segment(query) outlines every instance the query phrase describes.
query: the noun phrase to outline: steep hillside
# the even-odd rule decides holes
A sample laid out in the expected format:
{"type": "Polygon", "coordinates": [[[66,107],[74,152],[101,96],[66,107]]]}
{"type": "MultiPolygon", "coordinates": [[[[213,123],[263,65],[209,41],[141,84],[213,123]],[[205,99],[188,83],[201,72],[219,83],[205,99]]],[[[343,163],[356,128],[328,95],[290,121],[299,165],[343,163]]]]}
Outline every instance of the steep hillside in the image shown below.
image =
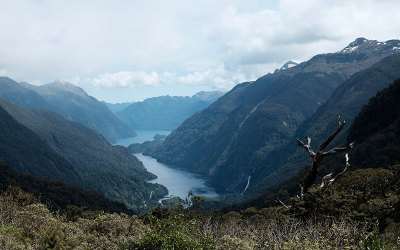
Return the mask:
{"type": "MultiPolygon", "coordinates": [[[[385,167],[400,164],[400,102],[398,101],[400,97],[400,78],[388,87],[381,91],[374,97],[370,99],[367,105],[365,105],[354,119],[348,131],[347,142],[355,142],[355,147],[350,152],[350,161],[352,165],[352,169],[385,167]]],[[[327,160],[323,167],[327,171],[336,171],[344,166],[340,160],[340,155],[327,160]]]]}
{"type": "Polygon", "coordinates": [[[102,101],[102,103],[106,104],[109,109],[114,113],[115,113],[124,109],[130,105],[134,103],[134,102],[117,103],[109,103],[102,101]]]}
{"type": "MultiPolygon", "coordinates": [[[[213,185],[217,187],[220,192],[232,192],[241,193],[246,189],[247,183],[254,184],[250,179],[253,174],[264,166],[265,160],[273,151],[285,145],[291,140],[299,125],[314,113],[330,96],[337,87],[355,73],[372,65],[387,56],[396,52],[400,41],[393,40],[383,43],[359,38],[341,51],[335,53],[323,54],[315,56],[308,61],[274,74],[265,75],[254,82],[242,83],[220,98],[208,108],[192,116],[168,136],[162,146],[151,154],[160,161],[189,168],[193,171],[210,177],[213,185]]],[[[262,173],[267,174],[279,166],[272,166],[262,173]]]]}
{"type": "MultiPolygon", "coordinates": [[[[131,137],[136,135],[134,131],[116,117],[105,104],[90,96],[80,88],[64,81],[56,81],[46,85],[36,86],[25,83],[20,83],[24,87],[35,91],[50,105],[50,109],[64,116],[68,120],[79,123],[91,128],[104,135],[107,140],[114,143],[118,138],[131,137]]],[[[33,106],[23,105],[30,108],[33,106]]]]}
{"type": "Polygon", "coordinates": [[[125,148],[121,146],[112,146],[98,133],[80,124],[68,121],[56,113],[51,111],[40,109],[29,109],[15,105],[7,101],[3,100],[0,104],[8,112],[19,122],[28,127],[39,136],[42,140],[46,141],[51,148],[70,162],[74,168],[82,174],[84,181],[78,184],[83,188],[96,191],[103,194],[108,198],[121,201],[137,209],[145,205],[144,201],[151,205],[157,205],[157,199],[166,194],[166,190],[162,185],[148,183],[144,181],[156,177],[152,174],[147,172],[142,163],[125,148]],[[152,198],[149,199],[151,191],[153,193],[152,198]]]}
{"type": "Polygon", "coordinates": [[[323,105],[308,119],[301,124],[288,145],[271,153],[270,157],[274,157],[274,163],[268,156],[260,161],[260,165],[259,172],[255,176],[256,183],[261,179],[256,176],[261,176],[265,177],[258,186],[254,188],[254,192],[259,194],[264,192],[275,186],[281,182],[295,175],[305,166],[309,163],[309,157],[304,153],[304,149],[298,147],[295,138],[303,138],[307,135],[311,137],[313,146],[316,147],[336,129],[337,123],[337,118],[340,114],[342,120],[348,123],[344,128],[343,132],[332,142],[331,146],[339,145],[345,143],[347,132],[354,118],[371,97],[375,96],[378,91],[383,89],[395,80],[400,77],[400,53],[398,53],[387,57],[369,68],[355,74],[347,81],[337,88],[327,102],[323,105]],[[271,169],[275,170],[273,173],[267,174],[271,169]]]}
{"type": "Polygon", "coordinates": [[[9,100],[14,103],[18,105],[35,108],[45,108],[49,109],[50,106],[39,94],[32,90],[23,87],[19,84],[13,80],[7,77],[0,77],[0,98],[9,100]]]}
{"type": "MultiPolygon", "coordinates": [[[[375,168],[390,168],[395,165],[400,163],[400,103],[397,101],[400,97],[400,78],[369,100],[368,104],[362,107],[361,111],[355,116],[351,126],[347,125],[347,143],[355,142],[354,148],[348,152],[350,159],[351,166],[349,171],[354,171],[358,169],[375,168]]],[[[265,193],[256,198],[226,209],[231,209],[240,210],[249,207],[263,207],[276,205],[276,196],[285,201],[300,193],[299,183],[301,183],[307,168],[303,165],[299,164],[302,169],[294,176],[281,184],[276,188],[265,193]]],[[[326,158],[321,164],[319,177],[317,183],[320,183],[321,177],[331,172],[337,173],[343,170],[344,166],[344,154],[339,154],[326,158]]],[[[314,148],[319,145],[312,140],[312,144],[314,148]]],[[[359,93],[364,92],[361,88],[358,92],[359,93]]],[[[303,148],[302,153],[306,155],[303,148]]],[[[311,162],[309,156],[307,161],[311,162]]]]}
{"type": "Polygon", "coordinates": [[[211,92],[202,91],[191,97],[173,96],[164,96],[149,98],[141,102],[136,102],[131,104],[127,107],[120,111],[116,112],[117,117],[134,129],[141,130],[171,130],[176,128],[186,119],[196,112],[202,110],[207,107],[221,96],[223,93],[216,91],[209,91],[211,92]]]}
{"type": "Polygon", "coordinates": [[[86,191],[76,186],[65,184],[64,183],[46,179],[39,178],[32,175],[19,173],[10,167],[0,162],[0,191],[6,191],[8,187],[12,186],[15,187],[19,187],[26,192],[33,194],[42,202],[46,204],[56,211],[60,209],[65,211],[70,204],[78,207],[82,207],[84,206],[92,210],[102,210],[108,212],[121,212],[129,214],[133,212],[127,208],[124,204],[106,199],[98,193],[86,191]]]}
{"type": "Polygon", "coordinates": [[[25,126],[19,123],[8,113],[0,105],[0,161],[4,162],[12,166],[21,173],[27,173],[46,178],[62,181],[66,183],[77,184],[82,183],[82,178],[74,169],[70,163],[51,148],[47,142],[46,142],[25,126]]]}

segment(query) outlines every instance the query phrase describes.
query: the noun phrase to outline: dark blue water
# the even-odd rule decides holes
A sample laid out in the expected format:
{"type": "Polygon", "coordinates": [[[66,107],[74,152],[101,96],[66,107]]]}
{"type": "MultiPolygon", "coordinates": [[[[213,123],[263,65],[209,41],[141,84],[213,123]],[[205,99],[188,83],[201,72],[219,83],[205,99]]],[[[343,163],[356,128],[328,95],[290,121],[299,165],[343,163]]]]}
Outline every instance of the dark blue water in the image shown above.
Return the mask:
{"type": "Polygon", "coordinates": [[[171,131],[163,130],[136,130],[134,131],[138,134],[137,135],[136,137],[130,137],[117,140],[117,145],[121,145],[126,147],[133,143],[142,143],[146,141],[152,141],[154,136],[157,134],[165,135],[169,135],[171,131]]]}

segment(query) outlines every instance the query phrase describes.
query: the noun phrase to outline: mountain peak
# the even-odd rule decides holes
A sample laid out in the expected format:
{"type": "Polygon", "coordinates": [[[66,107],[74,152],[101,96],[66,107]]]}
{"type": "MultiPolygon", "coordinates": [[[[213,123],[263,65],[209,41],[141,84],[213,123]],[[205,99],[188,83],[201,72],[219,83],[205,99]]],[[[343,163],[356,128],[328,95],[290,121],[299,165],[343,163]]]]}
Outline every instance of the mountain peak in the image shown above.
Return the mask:
{"type": "Polygon", "coordinates": [[[369,40],[365,38],[361,37],[355,40],[339,52],[340,53],[351,53],[356,51],[359,52],[363,52],[375,50],[376,51],[377,51],[400,50],[400,40],[390,40],[383,42],[382,42],[375,40],[369,40]]]}
{"type": "Polygon", "coordinates": [[[203,101],[210,103],[214,102],[216,100],[224,94],[224,92],[222,91],[201,91],[192,96],[192,98],[196,98],[203,101]]]}
{"type": "Polygon", "coordinates": [[[86,92],[81,88],[69,82],[61,80],[55,80],[54,82],[47,84],[47,87],[51,88],[53,90],[61,90],[69,92],[82,97],[86,97],[88,96],[86,92]]]}
{"type": "Polygon", "coordinates": [[[361,37],[359,38],[358,38],[354,41],[350,43],[350,44],[340,51],[340,52],[345,53],[350,53],[358,49],[359,49],[359,47],[364,45],[365,44],[375,43],[378,41],[374,40],[369,40],[365,38],[361,37]]]}
{"type": "Polygon", "coordinates": [[[286,62],[281,66],[281,68],[275,70],[274,73],[281,72],[279,71],[285,70],[287,69],[295,66],[299,64],[295,62],[294,62],[290,60],[286,62]]]}

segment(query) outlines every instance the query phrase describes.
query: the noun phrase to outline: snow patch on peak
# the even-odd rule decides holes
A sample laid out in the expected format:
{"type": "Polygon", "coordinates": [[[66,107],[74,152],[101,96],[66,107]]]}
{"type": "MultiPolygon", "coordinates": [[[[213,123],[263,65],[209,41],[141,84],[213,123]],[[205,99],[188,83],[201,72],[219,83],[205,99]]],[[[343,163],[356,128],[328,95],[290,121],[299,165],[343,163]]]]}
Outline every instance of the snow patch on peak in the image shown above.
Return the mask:
{"type": "Polygon", "coordinates": [[[359,46],[358,45],[356,46],[348,47],[350,46],[345,47],[342,51],[344,53],[350,53],[357,49],[359,46]]]}
{"type": "Polygon", "coordinates": [[[299,64],[297,63],[292,61],[288,61],[279,69],[277,69],[273,72],[275,73],[280,72],[280,71],[288,69],[293,67],[299,64]]]}
{"type": "Polygon", "coordinates": [[[378,40],[369,40],[365,38],[361,37],[362,38],[357,38],[356,40],[352,42],[346,47],[342,50],[341,49],[340,53],[350,53],[366,45],[373,44],[379,45],[383,45],[386,43],[381,42],[376,41],[378,40]]]}

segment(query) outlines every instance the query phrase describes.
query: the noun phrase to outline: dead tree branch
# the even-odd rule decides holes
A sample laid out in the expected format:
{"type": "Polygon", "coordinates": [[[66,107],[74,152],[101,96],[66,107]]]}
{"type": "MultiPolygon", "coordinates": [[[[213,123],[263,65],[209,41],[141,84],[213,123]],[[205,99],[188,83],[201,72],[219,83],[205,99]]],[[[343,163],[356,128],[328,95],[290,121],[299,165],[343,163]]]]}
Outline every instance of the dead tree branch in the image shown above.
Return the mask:
{"type": "Polygon", "coordinates": [[[346,163],[345,167],[342,172],[341,172],[335,176],[335,177],[330,180],[329,184],[332,184],[347,171],[348,171],[348,170],[350,167],[351,166],[349,162],[349,157],[347,153],[346,153],[345,157],[346,161],[346,163]]]}
{"type": "Polygon", "coordinates": [[[348,154],[346,152],[345,156],[346,162],[345,167],[342,172],[338,173],[335,177],[331,178],[333,174],[334,173],[331,173],[323,177],[322,180],[320,187],[321,188],[325,187],[325,186],[333,184],[336,180],[340,178],[350,167],[349,158],[348,154]]]}
{"type": "Polygon", "coordinates": [[[322,178],[322,181],[320,187],[321,188],[325,187],[327,184],[328,186],[331,180],[331,176],[332,178],[333,173],[331,173],[327,175],[322,178]]]}
{"type": "Polygon", "coordinates": [[[296,138],[296,140],[298,143],[298,145],[303,147],[308,152],[311,157],[314,157],[315,155],[315,151],[314,153],[312,149],[311,148],[311,144],[310,146],[311,140],[311,138],[307,136],[306,135],[307,144],[304,143],[300,140],[296,138]]]}
{"type": "MultiPolygon", "coordinates": [[[[329,145],[337,135],[343,128],[345,124],[345,121],[341,122],[339,115],[338,120],[338,126],[335,132],[333,133],[318,147],[315,153],[311,148],[311,141],[310,137],[306,136],[307,144],[296,138],[297,144],[305,149],[312,159],[312,163],[305,177],[301,186],[301,190],[302,192],[301,197],[306,193],[307,193],[309,189],[315,181],[316,178],[319,171],[319,166],[323,158],[329,155],[341,152],[344,152],[354,147],[354,143],[350,143],[350,144],[344,147],[336,147],[324,153],[325,148],[329,145]]],[[[321,185],[325,186],[328,180],[330,183],[330,177],[325,176],[321,185]]],[[[339,176],[337,176],[333,179],[335,179],[339,176]]]]}
{"type": "Polygon", "coordinates": [[[284,207],[286,208],[290,208],[288,206],[277,197],[276,200],[278,202],[284,207]]]}

